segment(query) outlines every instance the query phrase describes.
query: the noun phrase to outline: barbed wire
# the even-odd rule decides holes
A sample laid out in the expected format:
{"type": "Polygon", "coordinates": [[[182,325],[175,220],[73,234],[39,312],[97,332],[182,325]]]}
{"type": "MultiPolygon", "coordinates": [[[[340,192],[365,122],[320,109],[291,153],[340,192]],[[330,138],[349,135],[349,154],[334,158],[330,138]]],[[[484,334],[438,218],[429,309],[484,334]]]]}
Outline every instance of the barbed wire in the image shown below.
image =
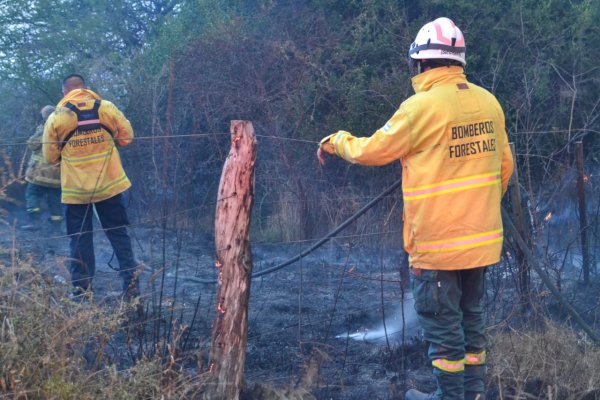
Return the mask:
{"type": "MultiPolygon", "coordinates": [[[[313,242],[321,239],[319,238],[313,238],[311,239],[304,239],[285,241],[270,242],[266,241],[252,241],[251,244],[270,245],[277,245],[275,246],[294,244],[303,244],[313,242]]],[[[359,238],[364,237],[384,235],[391,234],[402,233],[402,230],[392,230],[390,231],[384,231],[365,233],[344,235],[336,236],[335,239],[340,239],[359,238]]]]}
{"type": "MultiPolygon", "coordinates": [[[[399,179],[387,188],[376,197],[347,219],[309,248],[301,252],[295,256],[277,265],[252,274],[251,279],[254,279],[272,273],[292,264],[308,255],[324,244],[369,210],[379,201],[401,186],[402,179],[399,179]]],[[[210,279],[211,280],[189,277],[187,279],[198,283],[207,284],[214,284],[219,282],[218,280],[210,279]]]]}
{"type": "MultiPolygon", "coordinates": [[[[131,140],[133,141],[163,139],[190,138],[191,137],[211,137],[218,136],[231,135],[231,133],[225,132],[215,132],[213,133],[206,133],[188,134],[166,135],[140,136],[136,136],[131,140]]],[[[0,140],[0,146],[8,147],[15,146],[28,145],[28,141],[22,142],[5,143],[0,140]]],[[[63,143],[63,141],[40,141],[39,144],[59,144],[63,143]]],[[[119,140],[117,139],[113,139],[114,141],[119,140]]]]}
{"type": "MultiPolygon", "coordinates": [[[[166,139],[193,138],[200,138],[220,136],[228,136],[232,134],[229,132],[215,132],[211,133],[199,133],[185,134],[163,135],[141,136],[135,136],[132,140],[133,142],[149,140],[166,139]]],[[[257,137],[280,140],[285,140],[304,143],[318,144],[319,141],[295,138],[270,135],[266,135],[254,134],[257,137]]],[[[29,145],[27,141],[19,142],[7,143],[1,140],[0,141],[0,146],[4,147],[23,146],[29,145]]],[[[59,144],[64,143],[61,141],[40,141],[39,144],[59,144]]],[[[118,140],[117,138],[112,140],[118,140]]]]}
{"type": "MultiPolygon", "coordinates": [[[[99,228],[83,232],[84,233],[97,233],[125,227],[130,228],[142,227],[147,225],[154,226],[154,224],[179,216],[214,206],[219,202],[235,196],[234,195],[185,209],[167,213],[163,215],[155,217],[143,219],[128,225],[110,228],[99,228]]],[[[318,238],[303,239],[284,241],[253,241],[252,244],[269,245],[276,245],[299,244],[314,242],[320,239],[318,238]]],[[[29,242],[50,241],[69,238],[74,235],[63,234],[65,235],[45,236],[46,237],[19,238],[24,242],[29,242]]],[[[391,231],[386,231],[357,234],[338,236],[337,239],[363,237],[388,234],[401,233],[401,230],[395,230],[391,231]]],[[[358,199],[369,200],[373,200],[377,196],[359,196],[358,199]]],[[[302,204],[307,202],[299,200],[297,201],[285,201],[286,204],[302,204]]],[[[350,199],[354,199],[357,197],[352,196],[347,198],[335,198],[339,200],[350,199]]],[[[383,196],[382,199],[387,198],[394,198],[397,196],[383,196]]],[[[282,202],[269,202],[269,204],[279,204],[282,202]]]]}
{"type": "MultiPolygon", "coordinates": [[[[546,134],[561,133],[571,133],[576,135],[570,138],[570,143],[580,139],[588,133],[600,133],[600,130],[585,128],[579,128],[575,129],[560,129],[538,130],[507,131],[508,135],[546,134]]],[[[202,133],[178,134],[167,135],[135,136],[133,139],[134,142],[147,140],[168,139],[191,138],[199,138],[221,136],[230,136],[231,132],[204,132],[202,133]]],[[[277,140],[281,140],[311,144],[319,144],[321,141],[307,139],[295,138],[282,136],[258,134],[254,133],[256,137],[277,140]]],[[[24,146],[28,145],[28,141],[21,141],[8,143],[0,139],[0,147],[24,146]]],[[[40,144],[53,144],[62,143],[62,141],[41,141],[40,144]]]]}
{"type": "Polygon", "coordinates": [[[303,143],[318,144],[321,142],[319,141],[310,140],[304,139],[293,138],[287,137],[283,137],[271,135],[263,135],[255,134],[256,137],[268,138],[272,139],[281,140],[285,140],[299,142],[303,143]]]}
{"type": "MultiPolygon", "coordinates": [[[[159,217],[152,218],[145,221],[141,221],[135,224],[127,225],[133,227],[151,222],[155,222],[193,211],[216,204],[216,202],[212,203],[204,204],[202,206],[192,207],[185,210],[182,210],[159,217]]],[[[168,138],[170,139],[180,137],[205,137],[219,135],[228,135],[231,133],[223,132],[215,132],[213,133],[204,133],[180,135],[170,135],[139,137],[135,138],[138,140],[168,138]]],[[[315,141],[266,135],[257,135],[255,136],[273,139],[296,141],[310,143],[319,143],[315,141]]],[[[304,243],[313,241],[316,239],[304,239],[304,240],[281,242],[278,243],[280,244],[304,243]]],[[[44,240],[50,240],[67,238],[71,235],[63,235],[61,236],[56,236],[44,238],[44,240]]],[[[115,228],[93,230],[92,232],[105,231],[112,229],[117,229],[121,227],[115,228]]],[[[555,130],[551,132],[572,132],[567,130],[555,130]]],[[[366,234],[358,235],[346,236],[349,237],[366,236],[366,234]]],[[[539,132],[549,132],[551,131],[536,131],[539,132]]],[[[382,233],[376,233],[373,235],[378,235],[382,233]]],[[[593,131],[588,129],[587,131],[593,131]]]]}
{"type": "MultiPolygon", "coordinates": [[[[227,132],[215,132],[211,133],[204,133],[173,135],[145,136],[138,136],[133,140],[145,140],[168,139],[182,138],[199,137],[212,137],[220,135],[231,135],[227,132]]],[[[127,226],[134,227],[137,225],[141,225],[152,222],[156,222],[161,220],[204,208],[216,204],[216,201],[198,206],[179,211],[162,216],[141,221],[127,226]]],[[[591,129],[579,129],[577,130],[557,130],[535,131],[521,131],[517,133],[545,133],[586,132],[599,132],[591,129]]],[[[256,136],[270,139],[285,140],[301,142],[315,144],[317,141],[277,136],[269,135],[256,135],[256,136]]],[[[304,240],[281,242],[277,244],[284,244],[303,243],[315,241],[317,239],[304,239],[304,240]]],[[[70,235],[63,235],[44,238],[44,240],[59,239],[66,238],[70,235]]],[[[13,144],[4,143],[0,143],[0,145],[8,146],[15,145],[26,145],[26,142],[20,143],[11,143],[13,144]]],[[[119,229],[117,228],[110,228],[108,229],[96,229],[91,232],[105,231],[111,229],[119,229]]],[[[349,237],[366,236],[367,234],[349,235],[344,237],[349,237]]],[[[378,235],[383,233],[376,232],[372,235],[378,235]]]]}
{"type": "MultiPolygon", "coordinates": [[[[333,319],[341,319],[346,318],[354,312],[336,314],[335,310],[330,312],[317,313],[317,317],[324,315],[330,317],[327,318],[312,320],[308,323],[304,323],[289,325],[268,330],[257,335],[249,335],[248,339],[256,340],[255,339],[273,334],[281,334],[280,330],[287,330],[301,327],[305,328],[311,326],[319,325],[320,322],[327,322],[333,319]]],[[[153,218],[133,224],[128,226],[144,225],[150,222],[157,222],[169,218],[205,208],[216,204],[220,201],[225,200],[225,198],[210,203],[181,210],[158,217],[153,218]]],[[[322,242],[325,238],[320,239],[305,239],[293,241],[271,242],[257,242],[257,244],[270,245],[298,244],[318,241],[322,242]]],[[[369,236],[396,233],[401,232],[401,230],[393,231],[366,233],[340,236],[336,237],[337,239],[369,236]]],[[[399,283],[402,280],[387,280],[363,276],[349,273],[348,275],[356,278],[381,282],[399,283]]],[[[256,135],[261,137],[310,143],[319,143],[317,142],[298,139],[278,137],[274,136],[256,135]]],[[[273,272],[287,265],[292,264],[290,263],[285,265],[281,264],[273,268],[266,269],[267,273],[273,272]]],[[[172,138],[174,136],[165,136],[155,137],[146,137],[149,139],[172,138]]],[[[363,313],[372,309],[366,308],[354,311],[357,313],[363,313]]],[[[144,322],[157,322],[158,318],[152,318],[144,322]]],[[[398,333],[398,331],[391,331],[386,334],[389,336],[398,333]]],[[[55,239],[66,238],[70,235],[53,237],[55,239]]],[[[177,137],[191,137],[194,135],[180,135],[177,137]]],[[[105,231],[108,229],[97,229],[92,232],[105,231]]],[[[306,256],[308,253],[303,252],[299,256],[306,256]]],[[[313,245],[309,251],[316,250],[313,245]]],[[[137,140],[142,139],[138,136],[137,140]]],[[[377,199],[377,196],[372,199],[377,199]]],[[[224,135],[229,133],[222,133],[224,135]]],[[[215,281],[210,283],[217,283],[215,281]]],[[[382,335],[381,338],[386,337],[382,335]]],[[[323,243],[328,240],[327,238],[323,243]]]]}

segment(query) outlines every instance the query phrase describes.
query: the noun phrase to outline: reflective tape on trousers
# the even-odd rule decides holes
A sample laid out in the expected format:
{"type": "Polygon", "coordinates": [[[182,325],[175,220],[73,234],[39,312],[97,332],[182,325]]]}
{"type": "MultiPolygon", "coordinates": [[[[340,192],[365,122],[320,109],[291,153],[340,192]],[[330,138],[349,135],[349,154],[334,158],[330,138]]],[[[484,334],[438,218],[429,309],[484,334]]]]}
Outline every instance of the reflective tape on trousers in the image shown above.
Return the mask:
{"type": "Polygon", "coordinates": [[[464,371],[465,359],[459,360],[436,359],[431,362],[434,367],[446,372],[455,373],[464,371]]]}
{"type": "Polygon", "coordinates": [[[486,352],[485,350],[479,353],[466,353],[465,358],[465,364],[468,365],[484,365],[486,360],[486,352]]]}

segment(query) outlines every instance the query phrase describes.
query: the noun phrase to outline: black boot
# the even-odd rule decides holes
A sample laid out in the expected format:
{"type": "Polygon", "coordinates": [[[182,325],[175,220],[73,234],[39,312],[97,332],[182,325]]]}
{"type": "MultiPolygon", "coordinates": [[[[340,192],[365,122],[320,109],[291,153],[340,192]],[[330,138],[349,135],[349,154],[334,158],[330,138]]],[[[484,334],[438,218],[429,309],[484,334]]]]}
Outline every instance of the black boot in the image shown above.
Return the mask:
{"type": "Polygon", "coordinates": [[[61,215],[50,215],[48,218],[48,220],[52,225],[59,226],[63,223],[64,217],[61,215]]]}

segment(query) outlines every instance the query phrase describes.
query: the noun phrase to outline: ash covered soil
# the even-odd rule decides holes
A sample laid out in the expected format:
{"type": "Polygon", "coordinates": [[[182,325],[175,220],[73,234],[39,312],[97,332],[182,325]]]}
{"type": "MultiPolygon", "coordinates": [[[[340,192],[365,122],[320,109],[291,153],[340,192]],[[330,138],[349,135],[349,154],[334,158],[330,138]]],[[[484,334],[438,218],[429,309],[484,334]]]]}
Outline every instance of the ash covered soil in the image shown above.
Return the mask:
{"type": "MultiPolygon", "coordinates": [[[[249,327],[245,373],[246,399],[275,398],[270,389],[293,389],[318,399],[402,399],[407,388],[429,389],[433,385],[426,359],[426,346],[419,338],[410,292],[403,295],[399,268],[404,261],[402,252],[370,248],[361,243],[334,239],[307,257],[285,268],[252,281],[249,311],[249,327]]],[[[144,329],[134,349],[124,333],[113,336],[112,361],[124,369],[138,356],[155,348],[156,342],[168,341],[185,326],[178,344],[183,367],[192,374],[206,371],[210,346],[212,320],[215,314],[216,284],[200,284],[192,278],[216,279],[213,238],[206,233],[138,225],[130,228],[136,256],[144,265],[141,275],[142,302],[144,306],[144,329]]],[[[21,260],[29,259],[57,284],[69,289],[69,277],[66,267],[68,244],[64,226],[58,229],[45,222],[38,231],[21,230],[25,215],[21,210],[12,210],[5,218],[8,224],[0,224],[0,243],[2,262],[9,266],[13,253],[21,260]]],[[[98,223],[94,221],[96,231],[94,237],[97,264],[94,282],[94,301],[103,307],[114,307],[120,293],[119,274],[109,266],[118,267],[111,248],[98,223]]],[[[307,249],[313,242],[291,244],[252,243],[254,273],[276,265],[307,249]]]]}

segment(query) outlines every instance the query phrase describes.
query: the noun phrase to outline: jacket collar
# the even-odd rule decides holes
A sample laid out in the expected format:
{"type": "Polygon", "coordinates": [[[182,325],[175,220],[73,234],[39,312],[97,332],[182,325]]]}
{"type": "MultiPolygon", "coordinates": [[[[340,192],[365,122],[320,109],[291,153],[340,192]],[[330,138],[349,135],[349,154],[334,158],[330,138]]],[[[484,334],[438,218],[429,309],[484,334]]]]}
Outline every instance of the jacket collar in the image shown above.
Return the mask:
{"type": "Polygon", "coordinates": [[[58,107],[62,107],[69,102],[73,101],[77,101],[94,100],[101,99],[100,96],[91,90],[87,89],[75,89],[66,94],[64,98],[58,103],[58,107]]]}
{"type": "Polygon", "coordinates": [[[416,93],[428,91],[433,87],[440,84],[447,83],[461,82],[466,81],[466,78],[463,67],[455,66],[448,67],[442,67],[434,68],[417,75],[412,78],[412,85],[416,93]]]}

